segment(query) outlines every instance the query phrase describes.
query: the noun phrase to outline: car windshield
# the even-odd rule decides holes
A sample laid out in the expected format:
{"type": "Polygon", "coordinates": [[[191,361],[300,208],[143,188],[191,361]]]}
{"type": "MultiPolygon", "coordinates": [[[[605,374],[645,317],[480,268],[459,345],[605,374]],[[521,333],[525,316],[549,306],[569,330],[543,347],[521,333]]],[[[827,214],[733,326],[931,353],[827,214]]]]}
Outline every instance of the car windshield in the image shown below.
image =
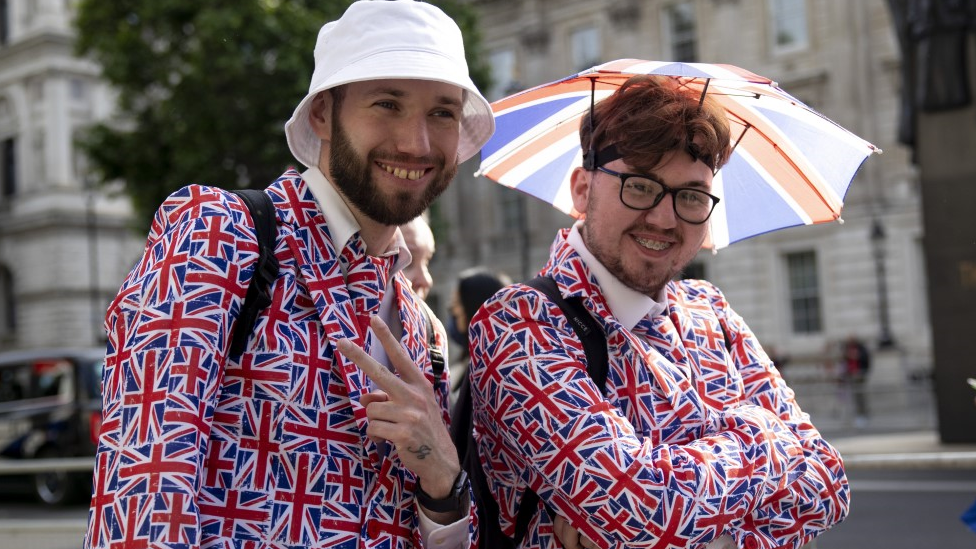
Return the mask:
{"type": "Polygon", "coordinates": [[[84,384],[86,393],[92,397],[101,397],[101,390],[102,374],[104,366],[104,359],[100,358],[98,359],[85,361],[82,366],[82,378],[81,383],[84,384]]]}

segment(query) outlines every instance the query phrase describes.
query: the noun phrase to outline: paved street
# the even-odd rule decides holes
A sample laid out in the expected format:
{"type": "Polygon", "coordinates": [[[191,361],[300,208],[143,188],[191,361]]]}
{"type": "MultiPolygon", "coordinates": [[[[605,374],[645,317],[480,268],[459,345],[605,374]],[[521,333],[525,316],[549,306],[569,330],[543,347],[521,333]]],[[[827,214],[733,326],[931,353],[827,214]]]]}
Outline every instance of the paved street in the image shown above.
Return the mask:
{"type": "MultiPolygon", "coordinates": [[[[810,379],[805,382],[791,382],[800,404],[824,435],[852,465],[847,468],[852,490],[851,510],[847,520],[817,539],[817,549],[916,549],[926,547],[945,549],[970,549],[976,546],[976,534],[959,521],[959,517],[976,499],[976,467],[947,469],[921,466],[911,461],[913,456],[955,451],[976,451],[976,445],[948,446],[939,444],[934,397],[929,380],[902,382],[892,375],[884,382],[868,385],[866,392],[869,415],[862,425],[855,418],[851,388],[823,379],[810,379]],[[861,468],[853,465],[857,457],[869,454],[887,454],[904,458],[906,465],[900,468],[861,468]]],[[[789,378],[788,367],[783,373],[789,378]]]]}
{"type": "Polygon", "coordinates": [[[855,469],[848,472],[852,488],[851,510],[847,520],[824,534],[817,542],[817,549],[915,549],[933,547],[944,549],[970,549],[976,546],[976,533],[968,529],[958,518],[976,499],[976,470],[956,471],[918,469],[883,471],[868,471],[855,469]]]}
{"type": "MultiPolygon", "coordinates": [[[[877,469],[849,466],[852,489],[852,507],[849,519],[818,539],[816,549],[914,549],[937,546],[941,549],[959,549],[976,547],[976,534],[967,529],[957,517],[976,499],[976,465],[966,468],[918,467],[877,469]]],[[[952,451],[976,452],[976,445],[946,447],[937,441],[934,401],[929,382],[873,384],[868,386],[867,397],[869,417],[860,425],[852,413],[850,392],[832,381],[808,378],[804,381],[790,380],[798,401],[827,439],[853,464],[856,457],[871,454],[899,455],[909,460],[915,455],[952,451]]],[[[83,505],[53,511],[34,504],[27,499],[6,497],[0,503],[0,549],[78,549],[81,545],[87,508],[83,505]]]]}

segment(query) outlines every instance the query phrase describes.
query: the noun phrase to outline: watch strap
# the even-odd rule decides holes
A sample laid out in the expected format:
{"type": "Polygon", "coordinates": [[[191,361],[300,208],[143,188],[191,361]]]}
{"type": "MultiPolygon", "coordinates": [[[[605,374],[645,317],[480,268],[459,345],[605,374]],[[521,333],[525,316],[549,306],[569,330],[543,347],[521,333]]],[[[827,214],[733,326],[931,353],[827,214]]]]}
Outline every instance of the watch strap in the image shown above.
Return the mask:
{"type": "Polygon", "coordinates": [[[454,481],[451,492],[445,497],[440,499],[435,499],[425,492],[418,478],[416,495],[419,502],[424,508],[430,511],[439,513],[458,512],[461,508],[461,503],[468,491],[468,478],[464,469],[461,469],[454,481]]]}

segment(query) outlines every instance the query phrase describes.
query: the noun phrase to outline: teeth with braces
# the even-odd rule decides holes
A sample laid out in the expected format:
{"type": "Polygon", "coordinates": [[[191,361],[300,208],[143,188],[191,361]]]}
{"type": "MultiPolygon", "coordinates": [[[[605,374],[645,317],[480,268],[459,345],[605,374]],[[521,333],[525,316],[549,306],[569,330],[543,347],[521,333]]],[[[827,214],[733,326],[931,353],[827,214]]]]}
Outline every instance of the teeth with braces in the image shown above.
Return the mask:
{"type": "Polygon", "coordinates": [[[640,238],[635,237],[635,241],[640,245],[646,248],[657,251],[661,251],[667,249],[672,245],[670,243],[640,238]]]}
{"type": "Polygon", "coordinates": [[[411,180],[416,180],[423,176],[426,170],[409,170],[402,168],[397,168],[383,164],[380,165],[389,173],[396,177],[411,180]]]}

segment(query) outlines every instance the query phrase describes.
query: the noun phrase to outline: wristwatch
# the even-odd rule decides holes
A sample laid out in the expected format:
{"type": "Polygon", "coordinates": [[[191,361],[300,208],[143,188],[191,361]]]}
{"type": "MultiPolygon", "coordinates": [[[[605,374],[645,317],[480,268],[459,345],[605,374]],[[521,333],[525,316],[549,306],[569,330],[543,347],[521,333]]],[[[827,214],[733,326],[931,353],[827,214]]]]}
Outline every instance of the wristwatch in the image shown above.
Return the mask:
{"type": "Polygon", "coordinates": [[[432,497],[424,491],[418,478],[417,489],[417,498],[420,504],[429,511],[440,513],[459,512],[462,507],[462,503],[468,495],[469,482],[468,477],[463,467],[458,474],[453,484],[451,492],[445,497],[440,499],[436,499],[432,497]]]}

